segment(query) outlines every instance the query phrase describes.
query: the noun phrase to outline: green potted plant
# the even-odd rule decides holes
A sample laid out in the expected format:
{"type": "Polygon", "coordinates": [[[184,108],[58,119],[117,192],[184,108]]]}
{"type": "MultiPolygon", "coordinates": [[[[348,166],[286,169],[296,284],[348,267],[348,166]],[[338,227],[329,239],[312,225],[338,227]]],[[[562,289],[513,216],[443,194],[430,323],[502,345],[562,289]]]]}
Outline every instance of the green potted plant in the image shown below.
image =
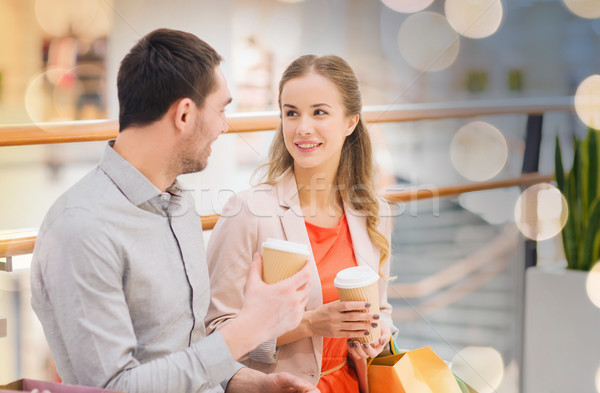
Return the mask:
{"type": "Polygon", "coordinates": [[[598,157],[599,145],[597,131],[590,128],[587,137],[582,140],[574,139],[574,157],[571,171],[565,174],[560,143],[557,135],[556,141],[555,160],[555,177],[558,188],[566,199],[568,208],[568,218],[565,226],[562,231],[563,248],[568,268],[575,270],[589,271],[598,260],[600,255],[600,194],[598,184],[599,162],[598,157]]]}
{"type": "Polygon", "coordinates": [[[562,391],[579,392],[595,392],[595,379],[600,370],[600,335],[597,330],[600,325],[600,309],[592,303],[586,287],[589,272],[600,257],[600,227],[599,144],[598,130],[589,129],[587,138],[574,141],[573,164],[569,172],[564,171],[560,141],[556,138],[555,161],[555,177],[558,188],[566,199],[568,210],[568,218],[561,234],[567,269],[537,267],[528,268],[526,272],[525,291],[524,363],[524,392],[562,391]]]}

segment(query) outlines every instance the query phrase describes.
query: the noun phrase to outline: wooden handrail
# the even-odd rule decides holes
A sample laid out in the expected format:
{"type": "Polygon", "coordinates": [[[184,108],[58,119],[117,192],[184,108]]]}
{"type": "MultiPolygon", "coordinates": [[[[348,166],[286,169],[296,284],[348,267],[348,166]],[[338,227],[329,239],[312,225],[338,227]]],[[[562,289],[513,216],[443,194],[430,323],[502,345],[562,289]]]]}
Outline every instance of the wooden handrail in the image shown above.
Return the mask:
{"type": "Polygon", "coordinates": [[[393,192],[382,194],[383,198],[392,203],[404,202],[432,198],[446,197],[458,195],[469,192],[488,190],[502,188],[517,186],[521,186],[551,181],[555,177],[552,175],[541,175],[538,173],[529,173],[516,178],[470,184],[443,187],[427,186],[418,186],[397,192],[393,192]]]}
{"type": "MultiPolygon", "coordinates": [[[[392,203],[415,201],[422,199],[456,196],[462,193],[525,185],[551,181],[552,176],[530,173],[516,178],[472,184],[456,186],[435,188],[435,187],[420,188],[418,187],[401,191],[382,194],[382,197],[392,203]]],[[[33,252],[35,241],[35,236],[24,237],[0,240],[0,258],[11,256],[26,255],[33,252]]],[[[203,230],[209,230],[214,228],[220,215],[215,214],[201,217],[202,221],[203,230]]]]}
{"type": "MultiPolygon", "coordinates": [[[[521,98],[459,102],[451,103],[432,103],[406,104],[382,106],[366,106],[363,110],[363,118],[369,123],[416,121],[420,120],[481,116],[486,115],[511,114],[538,114],[548,111],[573,111],[573,97],[536,97],[534,98],[521,98]]],[[[0,126],[0,146],[11,146],[93,141],[107,140],[115,137],[118,133],[118,122],[113,120],[94,120],[90,121],[80,121],[11,125],[0,126]]],[[[279,122],[279,112],[275,111],[268,112],[242,113],[228,115],[229,132],[250,132],[268,130],[274,130],[279,122]]]]}

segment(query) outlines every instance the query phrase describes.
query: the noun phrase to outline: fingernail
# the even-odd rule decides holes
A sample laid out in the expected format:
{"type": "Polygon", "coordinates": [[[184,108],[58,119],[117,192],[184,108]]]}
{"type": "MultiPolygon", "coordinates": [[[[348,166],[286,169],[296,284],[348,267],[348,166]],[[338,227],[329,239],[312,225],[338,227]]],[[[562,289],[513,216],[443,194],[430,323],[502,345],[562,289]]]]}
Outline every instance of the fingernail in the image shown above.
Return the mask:
{"type": "Polygon", "coordinates": [[[367,302],[366,304],[365,302],[365,308],[370,308],[371,306],[371,304],[367,302]]]}
{"type": "Polygon", "coordinates": [[[367,336],[371,333],[367,331],[363,333],[365,334],[363,335],[367,336]]]}
{"type": "Polygon", "coordinates": [[[366,348],[368,348],[368,344],[364,343],[363,342],[363,347],[366,348]]]}
{"type": "Polygon", "coordinates": [[[356,347],[357,345],[357,343],[351,342],[350,343],[351,348],[352,347],[356,347]]]}
{"type": "Polygon", "coordinates": [[[373,317],[374,320],[378,320],[380,318],[379,314],[374,314],[373,317]]]}
{"type": "Polygon", "coordinates": [[[375,328],[379,325],[377,323],[373,323],[370,325],[374,328],[375,328]]]}

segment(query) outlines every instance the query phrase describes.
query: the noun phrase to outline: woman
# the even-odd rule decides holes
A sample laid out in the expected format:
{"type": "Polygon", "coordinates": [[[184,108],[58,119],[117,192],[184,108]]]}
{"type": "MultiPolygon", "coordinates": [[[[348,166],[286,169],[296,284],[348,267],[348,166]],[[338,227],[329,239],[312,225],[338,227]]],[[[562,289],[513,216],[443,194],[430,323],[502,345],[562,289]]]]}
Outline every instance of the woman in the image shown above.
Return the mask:
{"type": "Polygon", "coordinates": [[[261,250],[262,242],[271,237],[303,243],[311,246],[313,256],[309,261],[314,271],[310,297],[302,322],[297,328],[270,342],[266,342],[250,353],[244,362],[250,367],[266,372],[287,371],[317,383],[321,392],[357,392],[366,390],[365,358],[376,356],[388,342],[392,330],[391,307],[387,301],[385,279],[379,279],[380,314],[365,313],[366,302],[340,302],[333,281],[338,271],[355,265],[367,265],[379,272],[381,277],[389,277],[389,265],[391,222],[388,205],[376,199],[373,182],[372,153],[369,135],[360,115],[362,106],[358,80],[349,65],[337,56],[318,57],[308,54],[297,59],[285,70],[279,86],[279,104],[281,112],[281,122],[270,150],[264,183],[231,198],[211,236],[208,247],[208,260],[211,280],[211,304],[206,321],[209,332],[216,329],[239,312],[243,301],[244,282],[254,253],[261,250]],[[353,339],[363,336],[375,327],[380,327],[382,338],[374,343],[361,345],[353,339]]]}

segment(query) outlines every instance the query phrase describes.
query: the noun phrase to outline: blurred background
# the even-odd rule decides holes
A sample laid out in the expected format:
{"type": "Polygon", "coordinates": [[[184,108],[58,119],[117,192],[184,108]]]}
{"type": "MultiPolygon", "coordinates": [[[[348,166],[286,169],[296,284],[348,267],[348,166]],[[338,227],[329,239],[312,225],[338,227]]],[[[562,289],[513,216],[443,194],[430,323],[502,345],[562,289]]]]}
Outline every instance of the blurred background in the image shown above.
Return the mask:
{"type": "MultiPolygon", "coordinates": [[[[118,118],[116,77],[120,61],[137,40],[155,28],[166,27],[192,32],[208,42],[226,59],[222,65],[234,98],[228,114],[276,111],[278,81],[284,68],[301,54],[336,54],[348,60],[360,79],[364,106],[384,111],[391,106],[434,103],[447,106],[505,102],[566,102],[566,109],[584,80],[592,82],[588,90],[600,92],[596,79],[588,79],[600,70],[600,0],[317,0],[0,0],[0,125],[118,118]]],[[[514,208],[524,189],[509,187],[395,205],[392,269],[397,278],[390,287],[396,323],[400,330],[399,347],[411,349],[429,345],[445,360],[485,381],[475,383],[481,392],[522,393],[524,275],[527,243],[514,208]],[[470,365],[485,364],[483,370],[470,365]]],[[[429,188],[511,178],[521,175],[526,147],[527,113],[371,124],[376,159],[378,188],[382,193],[414,186],[429,188]]],[[[8,238],[36,232],[48,208],[57,197],[98,163],[105,142],[0,147],[0,236],[8,238]]],[[[57,379],[41,327],[30,307],[28,267],[30,256],[14,257],[14,272],[0,272],[0,316],[7,322],[7,336],[0,339],[0,384],[20,378],[57,379]]],[[[201,173],[183,176],[182,181],[196,192],[197,208],[201,214],[217,213],[232,193],[249,187],[252,171],[265,161],[273,131],[225,134],[214,145],[208,168],[201,173]]],[[[554,173],[554,145],[557,135],[565,144],[563,148],[566,163],[572,158],[569,147],[573,137],[586,135],[588,125],[571,109],[545,111],[539,157],[539,173],[554,173]]],[[[558,226],[547,235],[532,234],[539,264],[554,264],[564,260],[558,226]]],[[[548,217],[561,220],[560,203],[556,214],[556,197],[547,192],[547,208],[537,208],[548,217]]]]}

